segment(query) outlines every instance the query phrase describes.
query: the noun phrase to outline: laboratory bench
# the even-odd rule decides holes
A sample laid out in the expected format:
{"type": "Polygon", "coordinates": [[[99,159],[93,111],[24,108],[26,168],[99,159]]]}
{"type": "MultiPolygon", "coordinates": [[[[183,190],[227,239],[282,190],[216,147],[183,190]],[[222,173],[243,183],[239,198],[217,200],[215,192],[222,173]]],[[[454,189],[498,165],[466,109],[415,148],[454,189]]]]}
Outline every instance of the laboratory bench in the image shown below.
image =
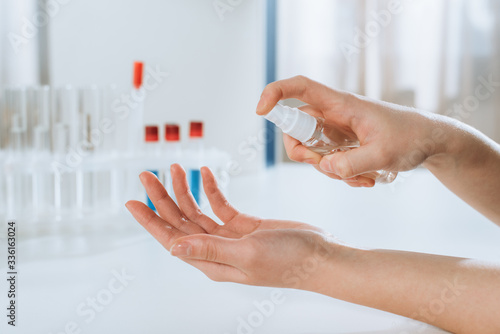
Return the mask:
{"type": "MultiPolygon", "coordinates": [[[[18,237],[17,327],[6,326],[6,316],[1,314],[0,333],[54,334],[65,333],[187,333],[222,334],[245,333],[329,334],[350,333],[445,333],[440,330],[413,320],[305,291],[247,286],[231,283],[212,282],[196,269],[173,257],[124,211],[112,224],[105,228],[82,232],[36,237],[18,237]]],[[[228,188],[228,198],[240,211],[265,218],[289,219],[319,226],[352,245],[370,248],[405,250],[498,261],[500,253],[500,229],[472,209],[443,186],[428,172],[422,169],[400,174],[394,183],[370,188],[352,188],[339,181],[331,180],[308,166],[291,163],[285,163],[261,172],[232,176],[228,188]]],[[[0,282],[0,301],[5,309],[6,280],[0,282]]],[[[0,269],[6,272],[5,261],[1,260],[0,269]]],[[[0,254],[4,260],[6,247],[2,246],[0,254]]]]}

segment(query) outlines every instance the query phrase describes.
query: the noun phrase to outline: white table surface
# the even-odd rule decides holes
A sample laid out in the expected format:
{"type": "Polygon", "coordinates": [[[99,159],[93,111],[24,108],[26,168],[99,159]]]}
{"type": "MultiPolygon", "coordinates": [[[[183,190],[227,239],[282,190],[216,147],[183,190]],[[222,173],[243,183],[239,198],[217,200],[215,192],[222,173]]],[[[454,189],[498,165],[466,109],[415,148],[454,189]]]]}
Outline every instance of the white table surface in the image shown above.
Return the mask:
{"type": "MultiPolygon", "coordinates": [[[[256,308],[254,303],[269,299],[273,289],[212,282],[197,270],[172,257],[126,214],[118,223],[127,228],[112,232],[104,230],[89,232],[84,236],[31,238],[19,242],[18,327],[6,326],[5,310],[0,316],[0,333],[221,333],[296,333],[442,333],[442,331],[402,317],[307,292],[282,289],[284,303],[276,305],[271,315],[263,317],[259,327],[238,331],[239,320],[255,316],[256,308]],[[122,290],[111,297],[93,319],[76,310],[90,298],[108,296],[105,291],[113,277],[113,270],[122,271],[133,277],[122,290]]],[[[291,219],[317,225],[332,232],[348,243],[366,247],[407,250],[476,258],[495,261],[500,258],[500,229],[462,202],[424,170],[404,174],[392,185],[378,186],[372,189],[355,189],[321,175],[308,166],[285,164],[259,174],[234,177],[229,187],[229,199],[241,211],[268,218],[291,219]]],[[[4,311],[6,303],[6,284],[3,278],[0,283],[0,302],[4,311]]],[[[2,244],[0,255],[4,260],[6,246],[2,244]]],[[[1,273],[6,271],[3,259],[0,263],[1,273]]]]}

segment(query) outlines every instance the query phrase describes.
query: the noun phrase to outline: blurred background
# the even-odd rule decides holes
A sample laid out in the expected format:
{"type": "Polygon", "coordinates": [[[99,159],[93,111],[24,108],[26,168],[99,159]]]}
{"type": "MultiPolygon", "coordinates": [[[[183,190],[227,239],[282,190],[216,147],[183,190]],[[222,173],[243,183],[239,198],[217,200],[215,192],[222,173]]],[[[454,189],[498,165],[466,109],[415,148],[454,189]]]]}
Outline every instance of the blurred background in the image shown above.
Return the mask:
{"type": "Polygon", "coordinates": [[[491,76],[498,76],[500,47],[499,2],[494,0],[422,1],[397,1],[396,9],[389,11],[390,1],[350,1],[320,0],[309,2],[299,0],[275,1],[270,5],[264,1],[234,1],[230,3],[205,1],[108,1],[104,2],[80,1],[3,1],[1,10],[2,48],[0,72],[2,86],[45,84],[55,86],[65,85],[116,84],[123,89],[131,83],[131,65],[134,60],[142,60],[151,67],[168,73],[168,79],[150,93],[146,102],[145,122],[173,121],[183,123],[196,118],[205,119],[208,143],[228,150],[246,169],[254,171],[262,166],[260,158],[249,161],[242,159],[243,141],[257,133],[264,123],[252,114],[261,91],[266,82],[302,74],[333,87],[389,101],[453,116],[476,127],[495,140],[500,140],[500,119],[495,111],[499,103],[498,93],[481,102],[480,109],[474,98],[475,88],[491,76]]]}
{"type": "MultiPolygon", "coordinates": [[[[296,291],[286,291],[287,300],[257,326],[248,324],[256,302],[268,298],[269,289],[210,282],[195,270],[172,258],[134,222],[122,206],[127,198],[115,197],[116,210],[101,218],[82,211],[77,217],[48,214],[41,220],[28,201],[14,204],[24,212],[9,211],[9,189],[17,189],[13,177],[16,164],[8,156],[13,121],[8,117],[8,89],[50,86],[52,90],[61,87],[115,86],[117,96],[131,92],[134,61],[144,61],[144,75],[157,81],[144,101],[143,125],[180,124],[182,148],[189,146],[189,121],[204,122],[204,146],[218,152],[213,163],[231,201],[243,211],[260,216],[305,221],[332,231],[342,239],[368,247],[390,248],[497,260],[499,229],[468,207],[423,170],[401,174],[393,184],[372,189],[353,189],[315,174],[312,169],[289,162],[282,148],[280,131],[254,114],[261,91],[267,83],[297,75],[304,75],[335,88],[455,117],[500,142],[500,0],[312,0],[98,0],[0,0],[0,87],[3,110],[0,121],[0,219],[17,219],[22,233],[20,237],[22,275],[20,321],[20,333],[67,333],[74,322],[83,333],[120,332],[233,333],[387,333],[442,332],[413,321],[355,305],[296,291]],[[123,268],[134,277],[127,289],[102,303],[103,309],[91,317],[85,312],[88,298],[98,297],[109,281],[123,268]],[[52,225],[42,233],[33,233],[39,222],[52,225]],[[251,328],[241,332],[241,318],[251,328]],[[81,229],[92,216],[94,226],[81,229]]],[[[162,147],[152,165],[169,170],[162,147]]],[[[85,166],[91,169],[99,164],[89,159],[85,166]]],[[[135,165],[130,177],[135,179],[140,168],[135,165]]],[[[98,183],[107,178],[105,173],[92,181],[98,183]]],[[[27,195],[33,181],[24,181],[27,195]]],[[[116,142],[126,141],[123,136],[113,135],[116,142]]],[[[301,102],[292,100],[284,102],[295,107],[301,102]]],[[[27,162],[34,151],[23,152],[27,162]]],[[[92,207],[96,212],[109,204],[92,207]]],[[[122,164],[118,155],[112,164],[122,164]]],[[[36,173],[35,167],[24,174],[36,173]]]]}
{"type": "MultiPolygon", "coordinates": [[[[225,148],[237,157],[237,144],[257,132],[262,123],[253,113],[264,82],[264,42],[265,38],[264,3],[251,1],[238,3],[237,8],[216,10],[212,1],[110,1],[104,3],[100,1],[16,1],[2,0],[2,82],[3,86],[44,84],[57,87],[68,84],[79,86],[116,84],[121,92],[132,85],[132,65],[134,61],[141,61],[154,70],[167,75],[159,86],[149,92],[145,105],[144,120],[146,124],[167,122],[187,124],[190,119],[205,120],[207,144],[225,148]],[[45,24],[45,16],[50,18],[45,24]]],[[[255,171],[259,163],[257,159],[244,165],[255,171]]],[[[181,126],[181,131],[187,136],[186,126],[181,126]]]]}

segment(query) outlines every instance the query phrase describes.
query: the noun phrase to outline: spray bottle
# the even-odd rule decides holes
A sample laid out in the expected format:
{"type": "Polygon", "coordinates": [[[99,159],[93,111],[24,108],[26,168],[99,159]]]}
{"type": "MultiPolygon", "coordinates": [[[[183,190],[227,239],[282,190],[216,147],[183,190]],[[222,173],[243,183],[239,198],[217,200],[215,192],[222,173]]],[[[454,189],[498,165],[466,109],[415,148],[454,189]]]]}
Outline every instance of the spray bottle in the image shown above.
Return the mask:
{"type": "MultiPolygon", "coordinates": [[[[298,140],[305,146],[312,151],[318,153],[323,156],[340,151],[346,151],[360,146],[360,142],[356,136],[330,124],[326,124],[324,119],[318,117],[314,117],[304,112],[297,108],[292,108],[278,104],[264,117],[283,130],[283,132],[298,140]]],[[[373,179],[378,183],[391,183],[396,177],[398,173],[386,171],[377,171],[362,175],[373,179]]]]}

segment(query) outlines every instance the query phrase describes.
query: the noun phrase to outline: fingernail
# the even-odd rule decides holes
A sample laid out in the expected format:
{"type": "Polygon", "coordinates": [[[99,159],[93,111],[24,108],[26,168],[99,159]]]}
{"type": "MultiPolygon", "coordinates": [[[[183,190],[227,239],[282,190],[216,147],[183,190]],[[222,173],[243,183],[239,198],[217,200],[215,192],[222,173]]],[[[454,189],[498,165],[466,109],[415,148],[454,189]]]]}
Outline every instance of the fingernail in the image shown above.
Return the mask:
{"type": "Polygon", "coordinates": [[[263,99],[260,99],[256,108],[257,115],[258,113],[259,115],[259,110],[260,110],[265,107],[265,103],[263,99]]]}
{"type": "Polygon", "coordinates": [[[303,161],[304,163],[313,165],[317,165],[317,164],[316,160],[312,159],[307,159],[303,161]]]}
{"type": "Polygon", "coordinates": [[[179,257],[183,257],[188,256],[191,254],[191,245],[188,243],[181,243],[174,245],[171,250],[171,255],[179,257]]]}

